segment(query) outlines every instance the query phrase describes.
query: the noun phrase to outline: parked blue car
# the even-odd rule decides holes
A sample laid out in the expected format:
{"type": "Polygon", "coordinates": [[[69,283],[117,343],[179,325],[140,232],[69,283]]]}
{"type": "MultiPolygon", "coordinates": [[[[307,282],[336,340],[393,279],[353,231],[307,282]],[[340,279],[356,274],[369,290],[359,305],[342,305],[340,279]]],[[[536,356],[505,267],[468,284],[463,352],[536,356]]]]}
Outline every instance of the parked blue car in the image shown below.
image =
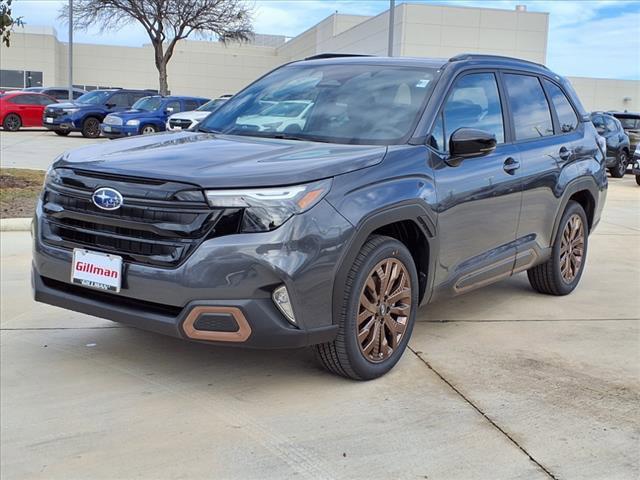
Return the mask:
{"type": "Polygon", "coordinates": [[[140,99],[152,95],[154,91],[144,90],[116,89],[105,89],[88,92],[73,102],[57,103],[47,106],[43,113],[43,126],[61,136],[66,136],[73,131],[80,131],[85,138],[97,138],[100,134],[100,124],[109,113],[128,110],[140,99]]]}
{"type": "Polygon", "coordinates": [[[132,109],[107,115],[104,119],[101,128],[102,134],[109,138],[116,138],[130,136],[150,134],[165,130],[168,117],[177,112],[193,110],[210,100],[202,97],[168,96],[153,95],[142,98],[133,105],[132,109]]]}

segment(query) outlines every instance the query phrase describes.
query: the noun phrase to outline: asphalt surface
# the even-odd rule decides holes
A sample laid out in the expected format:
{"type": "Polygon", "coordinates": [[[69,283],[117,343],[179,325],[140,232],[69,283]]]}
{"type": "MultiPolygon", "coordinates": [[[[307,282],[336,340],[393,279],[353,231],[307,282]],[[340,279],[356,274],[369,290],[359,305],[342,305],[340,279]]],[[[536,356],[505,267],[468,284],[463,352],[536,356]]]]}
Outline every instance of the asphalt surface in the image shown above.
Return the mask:
{"type": "MultiPolygon", "coordinates": [[[[161,479],[170,478],[263,479],[268,478],[405,479],[634,479],[640,477],[640,314],[640,190],[631,174],[621,180],[612,179],[603,220],[590,239],[587,267],[578,290],[565,298],[535,294],[522,274],[477,291],[421,308],[409,349],[393,371],[379,380],[363,383],[337,378],[319,369],[308,350],[253,351],[188,343],[33,302],[29,290],[30,240],[28,232],[1,233],[0,430],[0,471],[3,479],[161,479]]],[[[12,161],[2,145],[2,165],[12,161]]],[[[52,139],[72,144],[75,137],[52,139]]]]}

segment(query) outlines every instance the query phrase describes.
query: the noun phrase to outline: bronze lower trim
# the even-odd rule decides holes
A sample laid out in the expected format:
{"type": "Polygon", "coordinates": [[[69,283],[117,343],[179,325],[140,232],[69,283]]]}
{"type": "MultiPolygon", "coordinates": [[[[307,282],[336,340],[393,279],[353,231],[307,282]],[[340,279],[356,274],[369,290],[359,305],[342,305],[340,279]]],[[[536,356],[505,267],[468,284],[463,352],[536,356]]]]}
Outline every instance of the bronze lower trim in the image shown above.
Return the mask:
{"type": "Polygon", "coordinates": [[[182,327],[187,337],[196,340],[231,342],[243,342],[247,340],[251,334],[251,330],[250,326],[241,310],[235,307],[196,306],[192,309],[183,323],[182,327]],[[223,313],[232,315],[238,326],[238,330],[234,332],[221,332],[197,330],[194,325],[199,316],[207,313],[223,313]]]}

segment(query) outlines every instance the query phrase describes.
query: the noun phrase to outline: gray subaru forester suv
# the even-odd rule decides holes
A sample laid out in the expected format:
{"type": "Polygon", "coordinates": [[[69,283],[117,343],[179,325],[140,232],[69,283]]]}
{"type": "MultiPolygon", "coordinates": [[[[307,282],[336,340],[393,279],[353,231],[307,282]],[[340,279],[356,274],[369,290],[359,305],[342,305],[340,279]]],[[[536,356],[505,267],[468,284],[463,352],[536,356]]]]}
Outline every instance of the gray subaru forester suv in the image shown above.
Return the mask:
{"type": "Polygon", "coordinates": [[[418,307],[443,296],[461,294],[525,270],[535,291],[564,296],[576,288],[585,267],[589,235],[600,219],[607,188],[603,147],[593,126],[569,83],[543,66],[516,59],[473,54],[447,60],[323,55],[280,67],[250,85],[201,122],[196,130],[139,137],[83,147],[61,155],[49,170],[34,221],[33,287],[36,300],[181,338],[214,344],[269,348],[314,346],[322,365],[334,373],[356,379],[373,379],[389,371],[400,358],[410,338],[418,307]]]}

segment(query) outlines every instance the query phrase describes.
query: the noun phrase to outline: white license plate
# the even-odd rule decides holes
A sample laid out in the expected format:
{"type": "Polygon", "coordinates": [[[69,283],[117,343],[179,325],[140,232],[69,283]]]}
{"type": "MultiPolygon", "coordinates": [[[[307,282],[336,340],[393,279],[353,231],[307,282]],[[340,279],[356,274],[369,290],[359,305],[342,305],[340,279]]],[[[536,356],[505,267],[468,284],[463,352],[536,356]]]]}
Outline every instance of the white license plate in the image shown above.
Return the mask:
{"type": "Polygon", "coordinates": [[[182,127],[180,126],[174,126],[173,129],[178,131],[182,130],[182,127]]]}
{"type": "Polygon", "coordinates": [[[106,132],[110,132],[112,130],[111,126],[105,125],[103,125],[103,130],[106,132]]]}
{"type": "Polygon", "coordinates": [[[46,123],[53,123],[54,119],[51,117],[46,117],[46,123]]]}
{"type": "Polygon", "coordinates": [[[119,256],[90,251],[83,249],[74,249],[71,276],[72,283],[87,287],[105,291],[119,292],[121,287],[122,267],[122,257],[119,256]]]}

